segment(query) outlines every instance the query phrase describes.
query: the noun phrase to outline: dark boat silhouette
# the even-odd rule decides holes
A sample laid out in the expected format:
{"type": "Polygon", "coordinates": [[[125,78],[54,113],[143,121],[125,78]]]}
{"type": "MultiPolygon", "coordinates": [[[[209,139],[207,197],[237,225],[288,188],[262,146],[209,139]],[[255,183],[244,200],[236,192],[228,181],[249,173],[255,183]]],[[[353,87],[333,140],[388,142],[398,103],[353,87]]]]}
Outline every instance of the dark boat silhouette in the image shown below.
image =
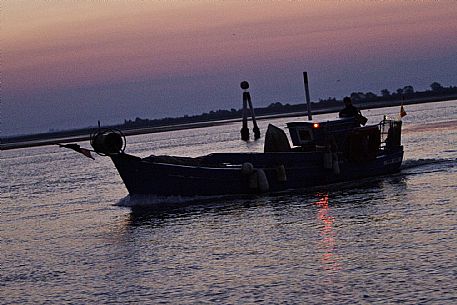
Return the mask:
{"type": "Polygon", "coordinates": [[[142,158],[125,153],[122,135],[113,131],[100,131],[92,137],[91,144],[96,152],[110,157],[131,195],[141,194],[165,196],[196,196],[263,193],[268,192],[278,192],[358,179],[373,176],[389,174],[399,171],[403,157],[403,147],[401,143],[401,121],[384,119],[379,124],[360,127],[356,118],[347,118],[321,122],[291,122],[287,124],[292,142],[292,146],[283,130],[270,124],[265,137],[264,152],[246,153],[213,153],[195,158],[170,156],[151,156],[142,158]]]}

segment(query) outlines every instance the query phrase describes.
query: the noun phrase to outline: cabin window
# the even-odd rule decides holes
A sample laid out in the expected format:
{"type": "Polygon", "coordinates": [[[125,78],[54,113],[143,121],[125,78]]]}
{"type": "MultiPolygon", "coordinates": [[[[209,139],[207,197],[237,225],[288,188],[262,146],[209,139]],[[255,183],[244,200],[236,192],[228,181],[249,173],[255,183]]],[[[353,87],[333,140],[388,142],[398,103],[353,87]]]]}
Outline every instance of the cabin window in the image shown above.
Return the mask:
{"type": "Polygon", "coordinates": [[[312,141],[312,136],[310,131],[308,130],[302,129],[298,129],[298,133],[300,141],[303,142],[308,142],[312,141]]]}

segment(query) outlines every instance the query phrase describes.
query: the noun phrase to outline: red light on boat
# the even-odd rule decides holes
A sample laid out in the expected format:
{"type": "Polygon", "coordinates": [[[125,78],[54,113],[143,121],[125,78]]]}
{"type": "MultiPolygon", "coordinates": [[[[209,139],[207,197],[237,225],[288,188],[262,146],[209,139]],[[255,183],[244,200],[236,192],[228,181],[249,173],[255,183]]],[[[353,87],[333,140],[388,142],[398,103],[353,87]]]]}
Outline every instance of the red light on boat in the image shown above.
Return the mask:
{"type": "Polygon", "coordinates": [[[313,128],[320,128],[320,124],[318,123],[313,123],[313,128]]]}

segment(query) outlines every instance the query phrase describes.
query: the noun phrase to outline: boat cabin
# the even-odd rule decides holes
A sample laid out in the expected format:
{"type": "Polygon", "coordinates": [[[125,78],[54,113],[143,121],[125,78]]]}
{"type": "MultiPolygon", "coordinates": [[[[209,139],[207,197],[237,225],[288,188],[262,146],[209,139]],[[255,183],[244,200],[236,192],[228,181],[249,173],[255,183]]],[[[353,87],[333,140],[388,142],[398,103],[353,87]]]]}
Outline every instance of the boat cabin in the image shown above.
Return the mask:
{"type": "Polygon", "coordinates": [[[305,147],[322,146],[328,145],[329,137],[333,137],[337,140],[346,135],[351,131],[360,126],[355,118],[341,118],[330,121],[318,122],[291,122],[287,123],[293,146],[305,147]]]}
{"type": "MultiPolygon", "coordinates": [[[[314,122],[307,121],[303,122],[290,122],[286,124],[289,131],[293,147],[281,151],[311,152],[312,151],[329,151],[341,153],[347,159],[353,161],[364,161],[374,159],[379,153],[383,153],[388,150],[391,151],[401,148],[401,121],[389,120],[385,119],[378,124],[360,127],[359,122],[354,118],[341,118],[330,121],[314,122]]],[[[273,146],[268,143],[268,135],[266,138],[266,148],[273,146]]],[[[274,151],[267,148],[266,151],[274,151]]]]}

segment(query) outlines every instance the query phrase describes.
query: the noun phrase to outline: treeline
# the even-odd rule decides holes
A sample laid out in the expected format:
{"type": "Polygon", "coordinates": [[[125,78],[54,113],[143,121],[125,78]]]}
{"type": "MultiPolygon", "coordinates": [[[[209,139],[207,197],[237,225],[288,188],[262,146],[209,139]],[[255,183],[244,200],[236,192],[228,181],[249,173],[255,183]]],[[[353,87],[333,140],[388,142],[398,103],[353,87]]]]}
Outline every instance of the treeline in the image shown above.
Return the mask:
{"type": "MultiPolygon", "coordinates": [[[[372,92],[353,92],[349,95],[353,101],[354,104],[359,104],[377,102],[383,102],[403,100],[407,100],[446,96],[457,94],[457,86],[443,87],[439,82],[433,82],[430,86],[430,90],[422,91],[417,91],[410,85],[399,88],[395,91],[392,92],[387,89],[380,90],[380,96],[372,92]]],[[[332,97],[325,99],[319,99],[319,107],[327,108],[341,105],[342,101],[332,97]]]]}
{"type": "MultiPolygon", "coordinates": [[[[353,100],[354,104],[361,106],[365,103],[370,103],[370,107],[374,105],[378,102],[383,103],[391,101],[423,99],[424,98],[436,98],[453,96],[457,96],[457,86],[443,87],[440,83],[435,82],[430,85],[430,90],[422,91],[415,91],[412,86],[405,86],[392,92],[387,89],[380,90],[380,96],[372,92],[353,92],[349,95],[353,100]]],[[[143,128],[157,127],[202,122],[207,122],[241,118],[242,114],[242,109],[232,109],[228,110],[218,110],[192,116],[186,115],[181,117],[154,119],[143,119],[138,117],[133,120],[125,120],[124,123],[112,126],[103,126],[105,127],[125,130],[143,128]]],[[[0,143],[9,143],[31,141],[45,138],[50,139],[54,138],[87,135],[94,131],[94,127],[89,127],[74,130],[54,131],[46,133],[7,137],[0,139],[0,143]]],[[[278,114],[283,114],[297,112],[304,112],[306,108],[304,104],[283,104],[280,102],[275,102],[266,107],[255,108],[255,115],[260,116],[278,114]]],[[[318,102],[313,102],[312,108],[313,112],[318,112],[327,109],[334,109],[342,106],[342,101],[332,97],[325,99],[319,99],[318,102]]]]}
{"type": "MultiPolygon", "coordinates": [[[[210,111],[210,112],[192,116],[186,115],[182,117],[177,117],[173,118],[169,117],[160,119],[143,119],[138,117],[134,120],[125,120],[123,124],[115,127],[121,129],[128,129],[137,128],[154,127],[171,125],[193,123],[199,122],[216,121],[230,119],[241,118],[242,114],[242,109],[232,109],[230,110],[222,110],[210,111]]],[[[260,116],[281,113],[286,113],[303,111],[303,104],[297,104],[293,105],[289,104],[284,104],[277,102],[269,105],[270,106],[259,108],[255,108],[255,112],[256,116],[260,116]]]]}
{"type": "MultiPolygon", "coordinates": [[[[349,95],[352,99],[354,104],[359,105],[366,103],[395,101],[404,99],[405,100],[444,96],[457,94],[457,87],[453,86],[448,87],[444,87],[437,82],[433,82],[430,86],[430,90],[422,91],[415,91],[413,86],[408,85],[391,92],[387,89],[380,90],[380,96],[372,92],[353,92],[349,95]]],[[[242,115],[242,109],[236,109],[232,108],[231,110],[218,110],[191,116],[186,115],[182,117],[155,119],[143,119],[138,117],[134,120],[125,120],[123,124],[115,127],[119,129],[128,129],[154,127],[182,124],[211,121],[215,121],[240,118],[242,115]]],[[[255,108],[255,114],[259,116],[283,113],[302,112],[306,110],[303,104],[283,104],[280,102],[275,102],[266,107],[255,108]]],[[[325,99],[320,99],[312,105],[313,111],[337,107],[342,107],[342,101],[332,97],[325,99]]]]}

